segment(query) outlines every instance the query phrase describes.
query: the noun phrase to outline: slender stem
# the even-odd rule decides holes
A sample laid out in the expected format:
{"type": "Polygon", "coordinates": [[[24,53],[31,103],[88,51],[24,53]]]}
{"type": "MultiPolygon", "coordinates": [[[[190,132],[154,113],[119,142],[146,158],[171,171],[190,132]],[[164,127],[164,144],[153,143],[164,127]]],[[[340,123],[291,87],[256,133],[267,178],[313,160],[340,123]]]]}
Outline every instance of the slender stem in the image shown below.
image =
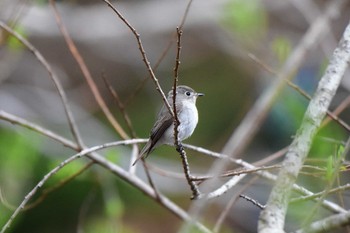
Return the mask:
{"type": "Polygon", "coordinates": [[[101,0],[103,1],[110,7],[125,24],[131,31],[134,35],[137,41],[143,60],[144,64],[145,64],[150,75],[156,86],[156,89],[160,94],[163,100],[165,105],[172,116],[174,116],[173,110],[168,102],[166,97],[160,85],[158,80],[155,75],[153,70],[148,59],[142,43],[141,38],[139,34],[136,30],[126,19],[118,10],[116,7],[114,7],[110,1],[106,0],[101,0]]]}
{"type": "Polygon", "coordinates": [[[174,138],[175,142],[174,142],[176,149],[180,155],[182,162],[184,173],[187,181],[190,187],[192,192],[192,196],[191,199],[197,199],[200,195],[200,193],[197,185],[193,179],[192,181],[192,177],[190,173],[190,170],[186,154],[186,152],[178,138],[179,130],[178,128],[181,123],[179,120],[177,113],[178,113],[176,103],[176,96],[177,92],[176,91],[178,83],[178,79],[179,75],[178,74],[180,62],[181,42],[182,31],[181,31],[179,27],[177,27],[177,51],[176,55],[174,73],[173,93],[173,97],[174,121],[174,138]]]}
{"type": "Polygon", "coordinates": [[[112,114],[109,109],[102,97],[97,87],[87,66],[86,65],[84,60],[80,54],[79,51],[75,45],[62,21],[59,13],[55,5],[54,0],[50,0],[50,4],[53,8],[57,24],[63,36],[72,55],[78,64],[81,71],[94,96],[96,101],[111,124],[120,136],[124,139],[128,139],[129,137],[112,114]]]}
{"type": "Polygon", "coordinates": [[[177,51],[176,55],[174,72],[173,91],[173,96],[172,101],[173,101],[174,119],[174,134],[175,146],[177,147],[179,146],[178,129],[180,122],[178,118],[178,113],[176,104],[176,100],[178,81],[178,73],[180,62],[181,42],[181,38],[182,32],[177,26],[177,51]]]}
{"type": "Polygon", "coordinates": [[[32,52],[37,59],[44,67],[48,72],[50,77],[54,84],[57,90],[62,102],[64,109],[69,125],[70,129],[75,140],[80,148],[80,150],[83,146],[83,142],[74,118],[69,105],[68,102],[65,92],[60,82],[60,81],[51,67],[45,58],[29,41],[9,27],[4,22],[0,21],[0,27],[7,31],[9,33],[16,38],[31,52],[32,52]]]}
{"type": "MultiPolygon", "coordinates": [[[[350,126],[336,115],[339,115],[339,113],[336,113],[340,110],[334,112],[334,113],[328,110],[327,109],[328,120],[324,122],[322,126],[329,122],[329,119],[332,119],[349,132],[350,132],[350,126]]],[[[248,56],[250,58],[255,62],[265,69],[265,70],[274,75],[278,75],[278,72],[274,70],[260,59],[258,58],[253,54],[249,53],[248,56]]],[[[312,97],[301,88],[288,79],[285,78],[283,79],[287,84],[289,86],[296,91],[302,96],[311,101],[312,97]]],[[[344,103],[349,104],[350,98],[349,96],[348,98],[343,101],[344,103]]],[[[343,105],[339,105],[340,108],[343,105]]]]}
{"type": "MultiPolygon", "coordinates": [[[[153,67],[153,71],[156,71],[158,67],[161,63],[167,54],[170,50],[171,47],[174,42],[174,40],[173,38],[177,37],[177,33],[173,33],[175,34],[172,34],[170,39],[168,43],[165,48],[161,54],[153,67]]],[[[135,89],[129,96],[124,103],[125,105],[129,104],[132,100],[142,89],[145,85],[147,81],[148,81],[150,76],[148,75],[141,81],[135,89]]],[[[186,21],[193,0],[189,0],[182,18],[181,21],[181,22],[179,27],[181,31],[186,21]]]]}

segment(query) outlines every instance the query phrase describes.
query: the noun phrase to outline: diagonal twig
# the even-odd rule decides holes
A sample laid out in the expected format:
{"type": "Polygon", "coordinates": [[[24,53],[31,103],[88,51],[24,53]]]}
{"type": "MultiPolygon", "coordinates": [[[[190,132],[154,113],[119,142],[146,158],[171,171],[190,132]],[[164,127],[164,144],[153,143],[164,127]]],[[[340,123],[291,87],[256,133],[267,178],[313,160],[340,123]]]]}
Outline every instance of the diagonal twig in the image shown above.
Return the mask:
{"type": "Polygon", "coordinates": [[[35,131],[62,144],[62,145],[72,149],[76,151],[80,151],[80,147],[77,144],[47,129],[28,121],[27,120],[14,115],[9,113],[2,110],[0,110],[0,119],[10,122],[10,123],[19,125],[31,130],[35,131]]]}
{"type": "MultiPolygon", "coordinates": [[[[119,95],[112,86],[107,79],[104,74],[102,74],[102,78],[109,91],[114,98],[120,111],[121,112],[124,119],[132,137],[133,138],[137,138],[137,136],[132,124],[131,120],[125,108],[125,105],[123,104],[119,95]]],[[[130,159],[129,171],[134,173],[136,171],[136,167],[132,165],[136,158],[139,152],[139,149],[137,144],[133,145],[133,152],[136,152],[131,154],[130,159]]]]}
{"type": "Polygon", "coordinates": [[[135,138],[137,137],[136,133],[132,125],[131,119],[130,118],[127,112],[126,113],[125,105],[123,104],[119,95],[116,91],[112,86],[108,80],[105,76],[103,72],[101,76],[106,86],[110,93],[113,97],[120,111],[129,130],[132,137],[135,138]]]}
{"type": "MultiPolygon", "coordinates": [[[[350,126],[336,115],[338,115],[340,114],[336,112],[334,113],[328,110],[327,111],[328,118],[327,122],[323,123],[324,126],[329,120],[330,119],[334,120],[336,122],[346,130],[349,132],[350,132],[350,126]]],[[[272,74],[277,75],[277,71],[274,70],[266,64],[264,63],[258,58],[254,55],[250,53],[248,55],[249,59],[250,58],[255,62],[265,69],[267,71],[271,73],[272,74]]],[[[311,100],[311,96],[307,93],[301,88],[288,79],[284,79],[284,80],[287,84],[289,86],[295,90],[304,97],[309,100],[311,100]]],[[[349,103],[350,99],[350,97],[343,101],[349,103]]]]}
{"type": "Polygon", "coordinates": [[[326,193],[328,194],[337,193],[341,191],[344,191],[350,189],[350,185],[349,183],[347,184],[338,186],[338,187],[325,191],[326,190],[316,193],[315,193],[311,195],[307,195],[291,199],[290,202],[291,203],[306,201],[314,199],[320,197],[326,193]]]}
{"type": "MultiPolygon", "coordinates": [[[[177,37],[177,33],[175,31],[175,33],[171,35],[171,38],[165,48],[161,54],[153,67],[153,71],[156,71],[158,67],[165,57],[170,50],[171,47],[175,40],[172,38],[176,38],[177,37]]],[[[143,79],[135,89],[129,96],[126,100],[124,104],[124,105],[128,105],[132,100],[142,89],[145,85],[147,81],[148,81],[150,76],[148,75],[143,79]]],[[[185,23],[193,0],[189,0],[182,18],[180,24],[179,28],[181,31],[185,23]]]]}
{"type": "MultiPolygon", "coordinates": [[[[239,198],[239,195],[233,195],[232,197],[225,207],[223,211],[222,211],[215,224],[213,230],[214,233],[219,233],[222,225],[224,221],[228,215],[230,211],[236,202],[239,198]]],[[[250,180],[239,190],[239,194],[241,194],[253,184],[258,178],[257,176],[255,177],[254,177],[250,180]]]]}
{"type": "Polygon", "coordinates": [[[144,62],[150,75],[156,86],[156,89],[160,94],[162,98],[165,105],[172,116],[174,116],[173,110],[168,102],[166,97],[160,85],[158,80],[155,75],[153,70],[148,59],[142,43],[141,38],[137,31],[136,30],[126,19],[118,10],[114,5],[107,0],[101,0],[103,1],[109,6],[133,33],[136,39],[144,62]]]}
{"type": "Polygon", "coordinates": [[[79,131],[72,113],[64,90],[58,78],[47,61],[43,56],[29,41],[9,27],[4,22],[0,21],[0,27],[7,31],[9,33],[16,38],[24,45],[28,48],[28,50],[34,54],[37,59],[44,67],[48,72],[49,76],[52,80],[58,92],[62,102],[64,109],[69,125],[71,131],[75,140],[80,148],[83,147],[83,142],[80,135],[79,131]]]}
{"type": "Polygon", "coordinates": [[[92,77],[90,72],[78,50],[70,36],[62,21],[58,11],[55,5],[55,0],[50,0],[50,5],[52,6],[57,23],[60,30],[65,40],[72,55],[78,64],[82,72],[84,77],[92,92],[95,99],[105,115],[111,124],[120,136],[124,139],[128,139],[129,137],[123,129],[118,122],[113,116],[102,97],[92,77]]]}

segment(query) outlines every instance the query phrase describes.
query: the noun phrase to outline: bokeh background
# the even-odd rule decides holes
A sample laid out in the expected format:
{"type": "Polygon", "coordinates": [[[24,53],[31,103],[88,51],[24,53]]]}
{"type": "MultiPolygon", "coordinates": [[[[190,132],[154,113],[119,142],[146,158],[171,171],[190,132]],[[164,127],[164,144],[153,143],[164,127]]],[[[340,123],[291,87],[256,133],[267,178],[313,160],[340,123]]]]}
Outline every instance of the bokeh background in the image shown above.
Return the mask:
{"type": "MultiPolygon", "coordinates": [[[[276,77],[267,71],[249,57],[252,53],[277,72],[313,21],[323,12],[329,1],[223,0],[214,1],[202,0],[192,3],[183,28],[180,72],[180,83],[193,87],[196,91],[205,93],[205,97],[198,99],[199,123],[193,136],[185,142],[219,152],[254,102],[276,77]]],[[[20,214],[8,232],[127,232],[176,232],[182,222],[140,192],[100,167],[94,165],[61,188],[50,194],[34,208],[20,214]]],[[[162,103],[152,81],[148,80],[137,95],[130,97],[148,74],[133,34],[102,0],[56,1],[63,21],[84,59],[100,91],[116,118],[125,126],[123,119],[113,98],[102,79],[103,74],[126,104],[126,108],[138,137],[146,138],[162,103]]],[[[13,27],[33,44],[43,55],[54,69],[64,87],[78,125],[86,145],[93,146],[120,139],[101,112],[76,62],[73,58],[56,24],[53,12],[46,0],[0,0],[0,19],[13,27]]],[[[45,69],[28,50],[4,31],[0,31],[0,109],[38,124],[68,138],[72,138],[62,104],[56,90],[45,69]]],[[[2,200],[0,204],[0,226],[4,223],[28,191],[51,169],[75,152],[50,139],[5,121],[0,121],[0,184],[2,200]]],[[[144,1],[131,0],[113,2],[140,35],[148,58],[153,66],[172,42],[170,48],[154,72],[165,92],[171,89],[173,81],[176,50],[176,30],[184,16],[188,0],[150,0],[144,1]]],[[[288,145],[299,126],[308,101],[294,90],[287,86],[273,106],[257,135],[240,157],[253,163],[288,145]]],[[[329,58],[349,20],[349,3],[331,23],[328,34],[309,52],[295,75],[293,82],[312,96],[329,58]]],[[[255,232],[259,209],[244,201],[238,201],[225,221],[222,232],[255,232]]],[[[185,209],[190,205],[190,191],[185,181],[152,173],[158,188],[185,209]]],[[[181,172],[182,168],[177,153],[173,148],[166,146],[158,149],[148,158],[149,162],[169,171],[181,172]]],[[[205,174],[214,160],[191,151],[189,161],[193,173],[205,174]]],[[[130,158],[130,147],[120,147],[102,151],[110,160],[123,166],[127,166],[130,158]]],[[[48,181],[47,187],[53,186],[82,168],[89,161],[82,159],[71,164],[48,181]]],[[[311,155],[323,159],[336,151],[333,143],[325,143],[320,136],[316,141],[311,155]]],[[[270,188],[264,181],[257,181],[246,193],[264,204],[270,188]]],[[[323,136],[342,141],[346,136],[346,132],[336,124],[332,123],[319,133],[323,136]]],[[[208,224],[212,224],[230,197],[228,193],[210,207],[210,214],[206,214],[208,224]]],[[[349,95],[350,79],[347,73],[332,104],[331,110],[349,95]]],[[[346,109],[340,116],[348,122],[350,112],[346,109]]],[[[303,177],[302,182],[308,185],[314,181],[311,177],[303,177]]],[[[304,205],[296,208],[295,212],[300,212],[304,205]]],[[[142,169],[138,168],[139,175],[144,176],[142,169]]],[[[303,217],[291,214],[297,219],[303,217]]]]}

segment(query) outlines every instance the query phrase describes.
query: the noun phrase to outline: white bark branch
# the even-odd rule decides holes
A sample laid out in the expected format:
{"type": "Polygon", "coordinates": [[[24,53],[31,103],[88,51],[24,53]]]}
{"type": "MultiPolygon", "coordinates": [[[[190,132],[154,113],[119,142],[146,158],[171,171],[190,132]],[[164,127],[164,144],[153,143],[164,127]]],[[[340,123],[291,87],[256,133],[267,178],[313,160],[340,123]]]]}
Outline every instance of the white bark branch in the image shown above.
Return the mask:
{"type": "Polygon", "coordinates": [[[273,188],[266,207],[262,212],[259,220],[258,229],[260,233],[268,233],[283,232],[285,217],[287,210],[290,192],[295,182],[299,172],[309,151],[314,137],[326,113],[331,101],[334,96],[342,78],[350,61],[350,23],[345,30],[342,38],[334,52],[324,75],[321,79],[315,94],[308,107],[305,114],[300,128],[287,153],[277,180],[273,188]]]}
{"type": "Polygon", "coordinates": [[[337,214],[320,220],[313,223],[306,229],[302,229],[295,232],[296,233],[311,233],[326,232],[330,232],[330,231],[335,229],[349,224],[350,222],[350,212],[346,212],[346,213],[337,214]]]}

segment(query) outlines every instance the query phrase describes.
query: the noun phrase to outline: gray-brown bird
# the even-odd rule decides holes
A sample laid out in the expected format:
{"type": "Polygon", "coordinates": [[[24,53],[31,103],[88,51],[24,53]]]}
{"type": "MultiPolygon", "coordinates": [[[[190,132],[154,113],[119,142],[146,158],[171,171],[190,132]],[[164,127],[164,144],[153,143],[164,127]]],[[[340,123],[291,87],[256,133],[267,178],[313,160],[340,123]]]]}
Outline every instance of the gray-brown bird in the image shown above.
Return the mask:
{"type": "MultiPolygon", "coordinates": [[[[188,86],[181,85],[176,88],[177,91],[175,104],[176,103],[177,116],[179,120],[178,133],[178,138],[180,142],[186,139],[191,136],[195,129],[198,122],[198,112],[196,107],[196,103],[197,97],[205,95],[202,93],[198,93],[188,86]]],[[[165,105],[163,104],[156,121],[151,131],[149,140],[148,141],[141,151],[138,157],[133,164],[134,166],[136,162],[142,158],[146,158],[155,148],[163,144],[174,145],[174,119],[173,117],[165,105]]],[[[173,90],[168,92],[167,99],[172,109],[173,109],[173,90]]]]}

